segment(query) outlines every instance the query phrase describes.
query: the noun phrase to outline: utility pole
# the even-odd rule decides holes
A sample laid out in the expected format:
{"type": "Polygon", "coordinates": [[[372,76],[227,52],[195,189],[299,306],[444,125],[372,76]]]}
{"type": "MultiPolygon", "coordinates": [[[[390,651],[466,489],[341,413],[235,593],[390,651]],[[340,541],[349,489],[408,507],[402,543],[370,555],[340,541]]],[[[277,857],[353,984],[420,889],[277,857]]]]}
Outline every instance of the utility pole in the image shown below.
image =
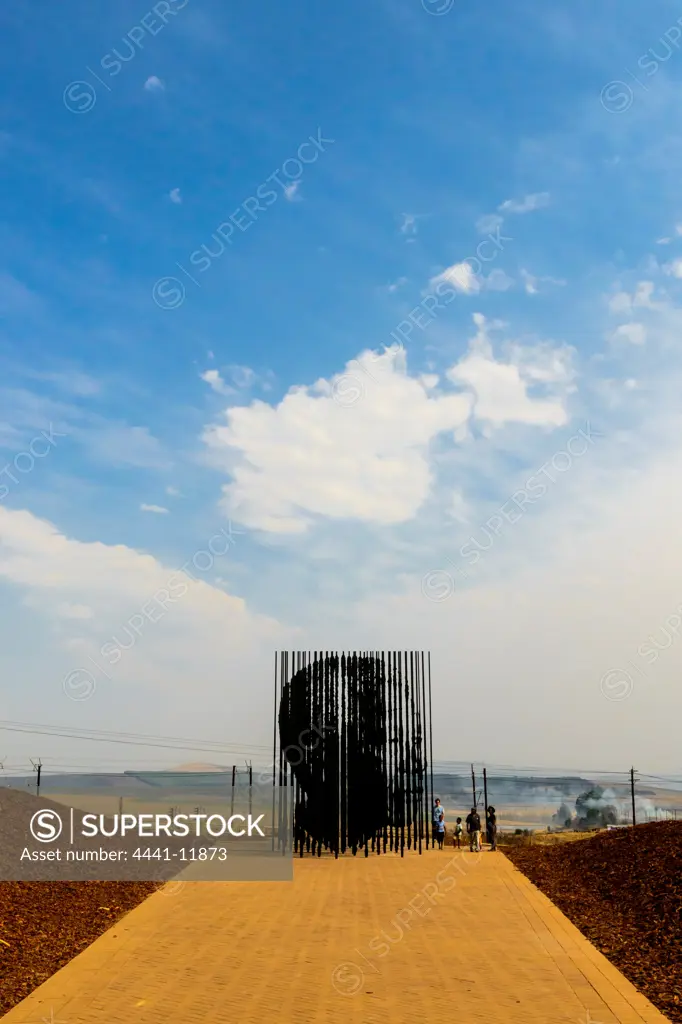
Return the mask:
{"type": "Polygon", "coordinates": [[[247,767],[249,775],[249,815],[253,814],[252,813],[252,789],[253,781],[252,768],[252,764],[250,761],[247,763],[247,767]]]}
{"type": "Polygon", "coordinates": [[[487,781],[487,772],[485,766],[483,769],[484,797],[484,802],[485,806],[484,808],[487,813],[488,804],[487,781]]]}
{"type": "Polygon", "coordinates": [[[232,767],[232,774],[231,797],[231,817],[234,813],[234,801],[235,789],[236,771],[236,767],[234,764],[232,767]]]}
{"type": "Polygon", "coordinates": [[[635,771],[634,767],[630,769],[631,792],[632,814],[632,825],[634,829],[636,823],[635,800],[635,771]]]}
{"type": "Polygon", "coordinates": [[[478,808],[477,807],[477,800],[476,787],[475,774],[473,764],[471,764],[472,786],[473,797],[474,805],[474,809],[478,808]]]}
{"type": "Polygon", "coordinates": [[[40,757],[37,764],[31,757],[32,766],[34,770],[37,774],[36,795],[38,798],[40,790],[41,773],[42,763],[40,757]]]}

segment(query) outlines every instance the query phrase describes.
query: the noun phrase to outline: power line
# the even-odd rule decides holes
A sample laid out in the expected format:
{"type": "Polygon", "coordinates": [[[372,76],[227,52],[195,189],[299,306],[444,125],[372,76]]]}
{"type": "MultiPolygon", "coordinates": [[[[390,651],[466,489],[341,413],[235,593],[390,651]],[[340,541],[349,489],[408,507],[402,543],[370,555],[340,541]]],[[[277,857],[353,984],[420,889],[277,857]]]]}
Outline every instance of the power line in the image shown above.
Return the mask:
{"type": "Polygon", "coordinates": [[[261,744],[236,744],[202,740],[197,741],[192,739],[100,730],[90,730],[74,728],[67,729],[63,727],[0,720],[0,730],[36,735],[48,735],[74,739],[130,745],[158,747],[170,749],[227,753],[270,749],[261,744]]]}

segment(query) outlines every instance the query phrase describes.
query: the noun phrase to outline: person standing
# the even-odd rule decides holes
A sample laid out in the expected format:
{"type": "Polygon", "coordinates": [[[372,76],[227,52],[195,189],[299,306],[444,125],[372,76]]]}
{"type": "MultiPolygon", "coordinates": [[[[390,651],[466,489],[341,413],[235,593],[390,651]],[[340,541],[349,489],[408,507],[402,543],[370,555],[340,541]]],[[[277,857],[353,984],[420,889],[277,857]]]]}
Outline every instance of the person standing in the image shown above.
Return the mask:
{"type": "Polygon", "coordinates": [[[438,830],[437,837],[438,845],[439,849],[443,849],[445,834],[445,828],[444,813],[441,813],[438,824],[438,830]]]}
{"type": "Polygon", "coordinates": [[[433,845],[435,846],[438,840],[439,830],[439,825],[441,818],[444,814],[444,810],[442,806],[439,798],[436,797],[432,811],[432,835],[433,845]]]}
{"type": "Polygon", "coordinates": [[[497,849],[497,840],[496,842],[497,832],[496,814],[494,806],[488,806],[486,814],[486,821],[488,840],[491,850],[493,851],[497,849]]]}
{"type": "Polygon", "coordinates": [[[461,848],[461,838],[463,831],[462,821],[461,817],[457,817],[453,835],[453,844],[457,849],[461,848]]]}
{"type": "Polygon", "coordinates": [[[475,807],[472,806],[470,814],[466,817],[466,823],[467,831],[469,835],[470,847],[470,852],[480,852],[481,848],[481,824],[480,817],[475,807]]]}

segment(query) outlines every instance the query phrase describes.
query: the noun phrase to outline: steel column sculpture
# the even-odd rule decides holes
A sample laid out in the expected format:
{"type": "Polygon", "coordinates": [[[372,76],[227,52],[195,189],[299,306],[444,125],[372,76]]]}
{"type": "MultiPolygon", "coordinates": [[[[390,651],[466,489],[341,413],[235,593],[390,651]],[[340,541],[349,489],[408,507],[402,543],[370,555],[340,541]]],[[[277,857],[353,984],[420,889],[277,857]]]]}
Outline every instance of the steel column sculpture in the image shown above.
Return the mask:
{"type": "Polygon", "coordinates": [[[305,850],[321,856],[323,849],[331,853],[384,852],[430,846],[430,807],[433,800],[430,659],[424,652],[313,652],[280,652],[275,661],[275,721],[273,731],[273,795],[277,790],[279,821],[284,821],[293,813],[294,849],[302,856],[305,850]]]}

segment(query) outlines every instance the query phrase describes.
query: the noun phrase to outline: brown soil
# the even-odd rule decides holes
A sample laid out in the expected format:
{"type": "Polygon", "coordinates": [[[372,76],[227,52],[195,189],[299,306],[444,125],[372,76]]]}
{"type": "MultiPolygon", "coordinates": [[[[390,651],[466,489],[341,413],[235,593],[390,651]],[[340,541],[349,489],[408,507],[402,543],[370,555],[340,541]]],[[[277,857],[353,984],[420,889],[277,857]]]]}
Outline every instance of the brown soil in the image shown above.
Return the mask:
{"type": "Polygon", "coordinates": [[[155,882],[0,882],[0,1017],[77,955],[125,914],[141,902],[160,885],[155,882]]]}
{"type": "Polygon", "coordinates": [[[682,822],[667,821],[640,825],[635,828],[602,832],[585,841],[548,845],[511,846],[504,852],[522,872],[558,906],[599,950],[673,1022],[682,1022],[682,822]]]}

